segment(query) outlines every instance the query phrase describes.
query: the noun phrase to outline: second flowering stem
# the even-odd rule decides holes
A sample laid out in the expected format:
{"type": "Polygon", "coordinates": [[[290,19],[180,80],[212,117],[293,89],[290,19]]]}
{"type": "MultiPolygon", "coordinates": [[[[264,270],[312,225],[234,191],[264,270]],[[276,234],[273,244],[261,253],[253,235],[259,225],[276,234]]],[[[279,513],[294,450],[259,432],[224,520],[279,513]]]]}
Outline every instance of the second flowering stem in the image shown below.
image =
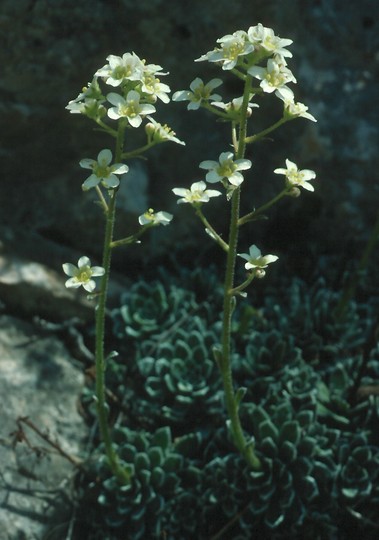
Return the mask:
{"type": "MultiPolygon", "coordinates": [[[[225,402],[229,418],[229,424],[232,437],[237,448],[245,459],[253,469],[260,469],[261,463],[254,451],[252,443],[247,441],[242,428],[239,415],[239,402],[234,388],[231,365],[231,328],[235,299],[233,290],[238,241],[238,237],[241,187],[239,186],[233,192],[231,199],[231,213],[226,267],[224,285],[223,318],[221,352],[219,360],[219,365],[224,388],[225,402]]],[[[241,108],[241,121],[239,127],[239,134],[236,158],[243,159],[245,152],[245,146],[247,114],[251,84],[251,77],[247,76],[245,83],[243,100],[241,108]]]]}

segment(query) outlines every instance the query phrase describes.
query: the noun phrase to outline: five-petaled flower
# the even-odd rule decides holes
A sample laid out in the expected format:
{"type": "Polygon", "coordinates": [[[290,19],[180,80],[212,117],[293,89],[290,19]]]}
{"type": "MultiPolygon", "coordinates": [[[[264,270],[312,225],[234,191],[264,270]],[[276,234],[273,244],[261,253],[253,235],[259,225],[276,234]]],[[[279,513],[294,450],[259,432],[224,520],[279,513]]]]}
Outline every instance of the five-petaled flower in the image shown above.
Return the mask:
{"type": "Polygon", "coordinates": [[[98,153],[97,161],[92,159],[85,158],[80,161],[80,166],[83,168],[92,170],[92,174],[86,179],[82,185],[83,190],[86,191],[96,186],[101,182],[104,187],[111,189],[117,188],[120,182],[116,175],[121,175],[127,173],[129,169],[127,165],[119,163],[111,165],[110,164],[112,160],[112,152],[108,149],[103,149],[98,153]]]}
{"type": "Polygon", "coordinates": [[[294,101],[294,94],[292,90],[288,88],[284,89],[283,88],[278,96],[284,103],[284,115],[292,119],[293,118],[302,117],[310,120],[314,122],[317,122],[316,118],[308,112],[308,107],[302,103],[294,101]]]}
{"type": "Polygon", "coordinates": [[[292,53],[285,48],[293,43],[292,39],[287,39],[276,36],[271,28],[265,27],[260,23],[258,25],[249,28],[247,33],[249,41],[254,44],[255,48],[258,49],[262,48],[267,54],[275,54],[284,57],[292,57],[292,53]]]}
{"type": "Polygon", "coordinates": [[[126,53],[121,57],[114,55],[109,55],[107,59],[109,63],[98,70],[95,74],[95,76],[102,77],[108,85],[115,87],[120,86],[125,80],[136,81],[141,81],[144,68],[144,64],[134,52],[132,53],[126,53]]]}
{"type": "Polygon", "coordinates": [[[156,77],[154,73],[151,73],[145,70],[143,76],[141,90],[145,93],[149,95],[154,102],[159,99],[164,103],[169,103],[170,99],[167,92],[170,92],[170,87],[166,84],[162,83],[159,78],[156,77]]]}
{"type": "Polygon", "coordinates": [[[262,256],[259,248],[255,245],[251,245],[249,249],[249,254],[238,254],[238,256],[246,260],[245,267],[246,270],[256,269],[260,270],[266,268],[269,264],[278,260],[278,256],[270,254],[268,255],[262,256]]]}
{"type": "Polygon", "coordinates": [[[287,83],[292,82],[296,83],[296,79],[292,73],[284,64],[284,62],[278,62],[271,58],[267,61],[267,68],[257,66],[253,66],[248,69],[249,74],[261,81],[260,86],[265,93],[271,93],[275,91],[277,95],[281,95],[281,89],[289,89],[286,85],[287,83]]]}
{"type": "Polygon", "coordinates": [[[312,170],[307,169],[299,170],[296,164],[288,159],[286,159],[286,169],[282,168],[276,168],[273,173],[285,175],[287,182],[290,187],[296,186],[300,186],[309,191],[314,191],[314,186],[308,182],[316,177],[316,173],[312,170]]]}
{"type": "Polygon", "coordinates": [[[192,184],[190,189],[180,188],[175,188],[172,190],[176,196],[182,197],[177,201],[178,204],[181,203],[199,204],[208,202],[211,197],[216,197],[222,194],[220,191],[214,190],[207,190],[205,182],[200,181],[192,184]]]}
{"type": "Polygon", "coordinates": [[[143,214],[139,216],[138,220],[140,225],[144,226],[149,225],[149,226],[162,225],[166,226],[170,223],[173,218],[173,215],[167,212],[161,211],[155,212],[151,207],[143,214]]]}
{"type": "Polygon", "coordinates": [[[81,286],[90,293],[94,291],[96,284],[92,278],[102,276],[105,274],[105,268],[98,266],[91,267],[91,262],[89,258],[83,255],[78,262],[78,267],[70,263],[65,263],[62,265],[64,273],[70,277],[64,285],[68,288],[78,288],[81,286]]]}
{"type": "Polygon", "coordinates": [[[207,60],[210,62],[216,62],[221,64],[223,70],[230,70],[235,67],[241,57],[249,54],[253,52],[254,48],[253,44],[248,41],[248,37],[246,31],[239,30],[230,35],[226,35],[216,41],[221,44],[221,47],[209,52],[194,61],[202,61],[207,60]]]}
{"type": "Polygon", "coordinates": [[[183,90],[175,92],[173,95],[173,101],[190,101],[186,108],[189,110],[197,110],[201,105],[204,102],[212,100],[214,102],[220,101],[222,99],[220,95],[212,93],[215,88],[219,87],[222,83],[221,79],[216,78],[211,80],[206,84],[204,84],[203,80],[199,78],[195,78],[190,85],[190,91],[183,90]]]}
{"type": "MultiPolygon", "coordinates": [[[[220,102],[212,102],[211,104],[224,110],[229,114],[231,118],[236,118],[238,120],[241,109],[243,102],[243,96],[235,98],[230,102],[226,103],[220,102]]],[[[247,107],[247,111],[246,113],[249,118],[252,112],[252,108],[259,108],[259,105],[257,103],[249,102],[247,107]]]]}
{"type": "Polygon", "coordinates": [[[154,113],[156,110],[154,106],[150,104],[141,104],[140,101],[141,96],[136,90],[130,90],[127,95],[126,99],[116,93],[110,93],[107,95],[107,99],[114,107],[109,108],[107,113],[110,118],[116,120],[124,116],[132,127],[137,128],[141,125],[143,116],[154,113]]]}
{"type": "Polygon", "coordinates": [[[234,161],[232,152],[225,152],[220,154],[218,163],[217,161],[207,160],[200,163],[199,167],[203,169],[208,169],[209,171],[206,175],[206,180],[211,183],[222,181],[226,178],[231,184],[237,187],[243,182],[243,177],[239,170],[246,170],[250,168],[252,164],[250,160],[246,159],[238,159],[234,161]]]}

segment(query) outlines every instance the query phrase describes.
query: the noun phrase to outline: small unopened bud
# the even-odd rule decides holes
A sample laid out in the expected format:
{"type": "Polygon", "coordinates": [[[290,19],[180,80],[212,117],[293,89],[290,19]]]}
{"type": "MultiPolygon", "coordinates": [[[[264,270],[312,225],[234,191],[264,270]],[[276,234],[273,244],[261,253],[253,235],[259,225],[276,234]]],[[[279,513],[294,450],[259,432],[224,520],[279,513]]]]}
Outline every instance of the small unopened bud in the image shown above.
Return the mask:
{"type": "Polygon", "coordinates": [[[256,278],[260,279],[263,278],[266,274],[266,273],[264,269],[257,269],[256,272],[256,278]]]}
{"type": "Polygon", "coordinates": [[[288,193],[289,196],[296,198],[300,196],[301,192],[299,188],[295,186],[291,188],[291,189],[288,193]]]}
{"type": "Polygon", "coordinates": [[[147,123],[145,127],[145,130],[148,136],[153,136],[154,133],[156,128],[155,127],[153,123],[147,123]]]}

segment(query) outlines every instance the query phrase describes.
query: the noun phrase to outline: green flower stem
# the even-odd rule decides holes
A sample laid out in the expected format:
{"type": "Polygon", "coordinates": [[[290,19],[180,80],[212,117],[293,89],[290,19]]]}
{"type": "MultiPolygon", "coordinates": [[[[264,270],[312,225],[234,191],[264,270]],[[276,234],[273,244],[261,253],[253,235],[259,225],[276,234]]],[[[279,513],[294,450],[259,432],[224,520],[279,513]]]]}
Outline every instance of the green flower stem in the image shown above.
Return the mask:
{"type": "MultiPolygon", "coordinates": [[[[96,403],[100,434],[105,447],[105,451],[111,470],[121,483],[126,484],[130,484],[131,476],[129,472],[121,466],[117,455],[113,446],[110,429],[108,421],[108,409],[105,396],[106,395],[105,382],[105,361],[104,346],[105,324],[105,316],[111,261],[111,246],[115,221],[116,201],[116,190],[111,190],[109,205],[107,205],[102,265],[105,271],[100,284],[99,301],[96,310],[96,338],[95,357],[96,379],[96,403]]],[[[116,163],[119,159],[122,151],[125,126],[120,121],[116,142],[116,163]]]]}
{"type": "Polygon", "coordinates": [[[107,214],[109,209],[107,203],[99,186],[97,185],[96,184],[95,188],[101,204],[106,215],[107,214]]]}
{"type": "Polygon", "coordinates": [[[234,296],[240,293],[249,286],[249,285],[255,277],[255,272],[251,272],[248,277],[243,283],[238,286],[233,288],[230,292],[230,294],[234,296]]]}
{"type": "Polygon", "coordinates": [[[287,187],[278,194],[272,199],[257,209],[251,212],[240,218],[238,222],[239,226],[256,219],[265,211],[268,209],[282,198],[288,194],[289,190],[287,187]]]}
{"type": "Polygon", "coordinates": [[[118,131],[110,127],[101,120],[99,119],[95,119],[96,123],[103,129],[97,131],[104,131],[109,134],[115,138],[117,138],[118,134],[118,131]]]}
{"type": "Polygon", "coordinates": [[[289,120],[288,118],[282,117],[281,119],[271,126],[254,135],[246,137],[245,142],[246,144],[250,144],[255,142],[259,140],[278,128],[289,120]]]}
{"type": "Polygon", "coordinates": [[[246,81],[246,74],[240,71],[236,68],[232,68],[231,72],[237,76],[239,78],[244,81],[246,81]]]}
{"type": "Polygon", "coordinates": [[[153,223],[142,226],[141,228],[138,232],[133,235],[117,240],[113,241],[111,241],[110,245],[112,249],[120,246],[135,243],[138,239],[141,236],[150,228],[156,226],[154,225],[156,224],[153,223]]]}
{"type": "Polygon", "coordinates": [[[222,239],[214,229],[209,222],[202,212],[200,206],[195,206],[194,204],[196,213],[206,228],[211,234],[211,236],[217,243],[225,252],[228,252],[229,248],[228,244],[223,240],[222,239]]]}
{"type": "Polygon", "coordinates": [[[156,142],[149,142],[143,146],[129,152],[122,152],[120,158],[124,160],[127,159],[134,158],[132,157],[137,157],[149,149],[157,144],[156,142]]]}
{"type": "Polygon", "coordinates": [[[205,101],[201,103],[201,107],[206,109],[212,113],[227,121],[231,120],[230,119],[230,117],[227,113],[223,112],[216,107],[212,105],[205,101]]]}
{"type": "MultiPolygon", "coordinates": [[[[223,318],[221,352],[219,364],[224,390],[225,402],[229,417],[231,434],[237,448],[245,459],[253,469],[261,469],[261,464],[259,459],[255,454],[253,445],[248,443],[245,437],[241,424],[239,416],[239,404],[236,398],[233,382],[231,366],[231,330],[232,316],[235,300],[233,292],[235,268],[237,252],[238,236],[238,225],[240,206],[240,199],[241,189],[239,186],[234,192],[231,199],[231,214],[229,234],[229,249],[227,253],[227,260],[224,287],[223,318]]],[[[247,125],[247,110],[249,99],[251,84],[251,77],[247,75],[245,83],[243,102],[241,108],[241,121],[239,131],[238,149],[236,155],[236,159],[240,159],[244,157],[245,149],[245,141],[247,125]]]]}

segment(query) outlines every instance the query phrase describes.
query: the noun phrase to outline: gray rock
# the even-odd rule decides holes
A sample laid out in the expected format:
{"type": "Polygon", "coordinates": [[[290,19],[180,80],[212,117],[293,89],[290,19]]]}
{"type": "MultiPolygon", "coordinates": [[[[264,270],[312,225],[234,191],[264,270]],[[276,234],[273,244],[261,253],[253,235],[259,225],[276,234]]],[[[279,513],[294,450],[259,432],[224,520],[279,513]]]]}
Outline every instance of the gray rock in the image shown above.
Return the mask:
{"type": "Polygon", "coordinates": [[[48,526],[51,514],[58,509],[62,516],[55,523],[55,529],[60,532],[56,538],[63,538],[72,513],[71,503],[73,478],[77,468],[60,454],[50,445],[25,424],[16,425],[19,418],[26,417],[43,433],[59,445],[62,450],[75,458],[85,458],[85,440],[88,435],[87,429],[77,411],[77,400],[83,384],[83,375],[64,345],[56,336],[47,333],[37,326],[3,314],[0,318],[0,393],[3,397],[0,407],[1,423],[0,446],[0,522],[1,538],[5,540],[24,540],[41,539],[48,526]]]}

